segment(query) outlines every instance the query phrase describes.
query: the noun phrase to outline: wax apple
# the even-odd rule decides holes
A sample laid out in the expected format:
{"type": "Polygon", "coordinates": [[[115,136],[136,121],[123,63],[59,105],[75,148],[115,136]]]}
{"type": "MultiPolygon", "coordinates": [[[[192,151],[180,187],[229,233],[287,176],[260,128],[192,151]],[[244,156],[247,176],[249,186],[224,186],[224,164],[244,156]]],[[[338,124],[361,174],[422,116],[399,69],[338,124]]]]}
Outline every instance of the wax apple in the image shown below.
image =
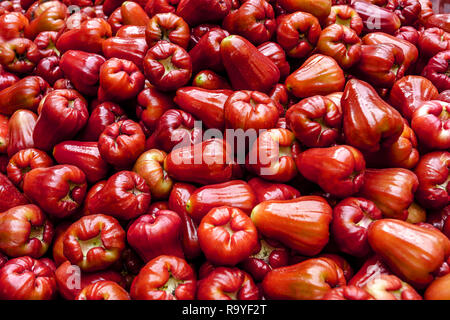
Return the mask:
{"type": "Polygon", "coordinates": [[[59,66],[60,58],[56,56],[49,56],[40,60],[35,69],[33,73],[41,77],[51,85],[53,85],[59,79],[64,77],[62,69],[59,66]]]}
{"type": "Polygon", "coordinates": [[[137,160],[133,167],[133,171],[140,175],[146,182],[149,187],[150,192],[153,199],[167,199],[173,186],[173,181],[167,174],[164,170],[163,167],[164,160],[167,155],[165,152],[157,149],[151,149],[151,150],[144,152],[137,160]]]}
{"type": "Polygon", "coordinates": [[[388,275],[392,274],[388,267],[378,255],[372,255],[366,260],[359,270],[351,279],[348,283],[348,285],[353,285],[362,288],[369,282],[373,279],[381,277],[379,276],[384,274],[388,275]]]}
{"type": "Polygon", "coordinates": [[[2,212],[14,207],[27,204],[29,203],[28,199],[20,192],[8,178],[5,174],[0,173],[0,211],[2,212]]]}
{"type": "Polygon", "coordinates": [[[134,63],[128,60],[115,58],[112,58],[103,63],[100,69],[100,77],[98,95],[99,101],[121,101],[133,98],[144,88],[144,83],[145,79],[143,74],[134,63]]]}
{"type": "Polygon", "coordinates": [[[333,57],[336,61],[343,69],[347,69],[356,64],[360,60],[362,52],[361,47],[361,41],[356,32],[346,26],[337,24],[333,24],[324,29],[321,33],[317,43],[318,52],[333,57]]]}
{"type": "Polygon", "coordinates": [[[348,144],[361,150],[374,152],[387,145],[388,146],[397,141],[403,130],[404,123],[402,118],[398,111],[397,111],[384,101],[369,84],[363,81],[355,79],[352,79],[347,82],[341,102],[343,113],[343,128],[345,140],[348,144]]]}
{"type": "Polygon", "coordinates": [[[8,117],[4,116],[5,115],[0,115],[0,153],[4,154],[7,152],[8,142],[8,121],[9,121],[8,117]]]}
{"type": "Polygon", "coordinates": [[[158,13],[153,16],[146,25],[145,35],[148,46],[151,47],[161,40],[169,41],[186,49],[188,45],[189,41],[190,32],[188,24],[180,17],[173,13],[158,13]]]}
{"type": "Polygon", "coordinates": [[[44,152],[40,150],[31,148],[21,150],[12,156],[9,160],[6,170],[8,178],[19,188],[22,189],[24,176],[33,169],[43,167],[49,167],[53,165],[53,160],[44,152]]]}
{"type": "Polygon", "coordinates": [[[449,182],[450,162],[450,152],[441,151],[436,151],[422,156],[415,170],[415,174],[417,175],[419,182],[419,186],[416,194],[416,198],[420,204],[422,204],[425,208],[434,209],[444,208],[450,201],[450,186],[449,182]]]}
{"type": "Polygon", "coordinates": [[[177,5],[176,14],[184,19],[190,26],[199,24],[207,22],[220,21],[230,12],[231,8],[231,1],[229,0],[221,1],[219,2],[211,0],[180,0],[177,5]]]}
{"type": "Polygon", "coordinates": [[[439,28],[429,28],[421,32],[418,41],[418,45],[420,52],[428,57],[432,57],[440,52],[445,51],[450,49],[450,34],[439,28]]]}
{"type": "Polygon", "coordinates": [[[392,44],[378,44],[374,45],[363,45],[361,48],[361,57],[356,67],[362,78],[365,79],[373,85],[381,87],[391,87],[398,79],[402,78],[405,72],[404,55],[400,47],[392,44]]]}
{"type": "Polygon", "coordinates": [[[419,33],[414,27],[410,26],[402,26],[394,34],[396,38],[408,41],[409,42],[416,46],[419,40],[419,33]]]}
{"type": "Polygon", "coordinates": [[[170,109],[176,107],[171,96],[164,93],[160,91],[153,87],[148,87],[150,88],[146,88],[138,94],[137,99],[136,114],[140,120],[140,124],[148,131],[153,132],[158,124],[158,121],[164,113],[170,109]]]}
{"type": "Polygon", "coordinates": [[[290,185],[278,183],[274,183],[266,181],[260,178],[253,178],[248,181],[248,183],[253,190],[257,199],[258,203],[265,201],[272,200],[289,200],[297,198],[301,195],[299,191],[290,185]]]}
{"type": "Polygon", "coordinates": [[[33,133],[36,123],[37,119],[37,115],[31,111],[27,110],[18,110],[11,116],[8,122],[7,131],[7,145],[6,150],[10,158],[16,153],[21,150],[35,146],[34,145],[33,133]]]}
{"type": "Polygon", "coordinates": [[[12,208],[2,213],[0,217],[0,250],[11,257],[29,256],[33,258],[38,258],[44,255],[48,249],[53,237],[53,225],[48,220],[44,213],[35,205],[24,205],[12,208]]]}
{"type": "Polygon", "coordinates": [[[283,128],[287,129],[285,114],[287,110],[291,106],[295,103],[284,84],[276,84],[269,94],[272,100],[274,101],[278,108],[280,117],[277,123],[277,128],[283,128]]]}
{"type": "Polygon", "coordinates": [[[224,112],[225,124],[227,128],[246,130],[251,129],[257,130],[274,128],[278,120],[279,112],[277,107],[270,97],[263,93],[255,91],[242,90],[244,91],[237,91],[230,95],[226,101],[224,107],[224,112]]]}
{"type": "Polygon", "coordinates": [[[85,175],[78,167],[71,165],[58,165],[46,168],[37,168],[33,169],[24,176],[23,188],[25,195],[40,207],[40,208],[53,217],[58,218],[63,218],[71,215],[79,209],[84,199],[87,187],[85,175]]]}
{"type": "MultiPolygon", "coordinates": [[[[120,28],[124,26],[124,24],[122,16],[121,8],[119,7],[108,17],[107,21],[110,25],[111,26],[112,34],[115,35],[120,28]]],[[[143,26],[144,30],[144,34],[145,32],[145,26],[143,26]]],[[[146,39],[141,39],[144,40],[146,39]]]]}
{"type": "Polygon", "coordinates": [[[201,251],[198,239],[197,224],[195,223],[186,209],[188,200],[197,188],[192,185],[184,183],[176,183],[173,188],[169,197],[169,209],[174,211],[178,214],[182,221],[181,230],[181,240],[184,254],[187,259],[192,259],[201,255],[201,251]]]}
{"type": "Polygon", "coordinates": [[[366,291],[358,287],[351,285],[346,286],[334,288],[327,292],[322,298],[322,300],[373,300],[373,297],[366,291]]]}
{"type": "Polygon", "coordinates": [[[302,65],[301,67],[288,76],[285,82],[287,88],[292,94],[298,98],[303,98],[318,95],[326,95],[337,91],[341,91],[344,87],[345,81],[343,70],[339,66],[333,58],[319,54],[314,54],[307,59],[302,65]]]}
{"type": "Polygon", "coordinates": [[[163,91],[173,91],[187,84],[192,74],[192,63],[189,54],[181,47],[173,43],[165,41],[160,41],[148,50],[143,62],[144,74],[155,87],[163,91]]]}
{"type": "Polygon", "coordinates": [[[333,210],[333,218],[331,226],[333,237],[339,247],[340,250],[349,254],[362,257],[366,256],[370,251],[369,244],[367,238],[367,230],[371,223],[375,221],[383,218],[382,213],[372,201],[361,198],[350,197],[340,202],[333,210]]]}
{"type": "Polygon", "coordinates": [[[421,5],[419,1],[415,0],[389,0],[386,5],[386,9],[393,12],[397,15],[400,20],[402,25],[412,25],[417,20],[421,10],[421,5]]]}
{"type": "Polygon", "coordinates": [[[25,74],[31,72],[35,67],[39,61],[41,57],[39,51],[37,47],[31,40],[22,38],[16,38],[0,44],[0,64],[8,71],[18,74],[25,74]]]}
{"type": "Polygon", "coordinates": [[[450,90],[446,90],[442,91],[439,95],[437,99],[442,101],[449,102],[450,102],[450,90]]]}
{"type": "Polygon", "coordinates": [[[258,50],[266,56],[273,61],[278,68],[280,72],[280,79],[283,80],[290,74],[290,66],[286,59],[286,54],[282,47],[278,43],[274,42],[265,42],[257,47],[258,50]]]}
{"type": "Polygon", "coordinates": [[[98,149],[97,142],[64,141],[56,145],[53,149],[53,156],[58,164],[68,164],[76,166],[84,172],[86,176],[86,180],[90,183],[94,183],[105,178],[109,170],[109,166],[107,162],[103,160],[98,149]]]}
{"type": "Polygon", "coordinates": [[[318,19],[310,13],[299,11],[279,18],[279,23],[277,29],[277,41],[286,52],[288,56],[295,58],[302,58],[307,56],[311,53],[318,41],[321,31],[320,25],[318,19]]]}
{"type": "Polygon", "coordinates": [[[365,171],[364,182],[358,195],[374,202],[379,209],[383,212],[384,217],[406,220],[408,213],[408,208],[412,203],[414,199],[414,194],[418,188],[419,182],[416,175],[411,171],[399,168],[390,168],[386,169],[368,169],[365,171]]]}
{"type": "Polygon", "coordinates": [[[131,1],[124,1],[126,2],[119,1],[122,2],[121,7],[121,14],[124,25],[128,25],[145,26],[148,24],[150,19],[140,4],[145,5],[146,1],[140,1],[135,2],[131,1]]]}
{"type": "Polygon", "coordinates": [[[365,153],[365,157],[368,167],[375,167],[379,168],[388,167],[396,167],[400,168],[411,169],[415,167],[419,160],[418,142],[414,132],[407,123],[407,119],[404,119],[404,128],[402,134],[395,143],[389,146],[384,148],[377,152],[371,153],[365,153]]]}
{"type": "Polygon", "coordinates": [[[164,169],[170,176],[176,180],[180,180],[188,182],[193,182],[203,184],[219,183],[227,181],[233,177],[235,166],[231,154],[229,145],[224,141],[220,139],[209,139],[191,146],[181,147],[169,153],[164,162],[164,169]]]}
{"type": "Polygon", "coordinates": [[[371,224],[368,231],[368,238],[370,245],[375,252],[380,255],[390,268],[390,269],[412,285],[418,288],[422,288],[428,285],[433,279],[432,273],[436,271],[450,254],[450,241],[446,236],[436,229],[431,229],[418,226],[402,221],[394,219],[382,219],[371,224]]]}
{"type": "Polygon", "coordinates": [[[93,53],[102,53],[102,44],[104,40],[112,36],[112,32],[111,27],[106,20],[99,18],[93,18],[85,21],[78,27],[67,31],[61,34],[56,43],[57,49],[61,52],[65,52],[69,50],[78,50],[93,53]]]}
{"type": "Polygon", "coordinates": [[[305,178],[318,184],[324,191],[341,198],[344,198],[356,193],[359,191],[364,181],[365,161],[361,152],[354,148],[349,146],[342,145],[328,148],[311,148],[301,153],[295,161],[300,172],[305,178]]]}
{"type": "Polygon", "coordinates": [[[235,90],[250,90],[263,92],[267,92],[280,80],[280,72],[278,68],[269,58],[264,55],[246,39],[237,35],[232,35],[223,39],[220,45],[220,52],[222,59],[224,65],[232,85],[235,90]]]}
{"type": "Polygon", "coordinates": [[[211,128],[223,129],[225,125],[225,120],[224,116],[225,112],[225,104],[227,100],[234,92],[230,90],[211,90],[193,87],[184,87],[177,90],[174,100],[178,107],[192,115],[203,122],[206,127],[211,128]]]}
{"type": "Polygon", "coordinates": [[[274,269],[267,274],[262,283],[265,296],[270,299],[297,300],[321,300],[325,294],[333,288],[343,286],[346,284],[342,269],[334,262],[330,259],[326,258],[309,259],[303,262],[289,266],[274,269]]]}
{"type": "Polygon", "coordinates": [[[287,182],[293,179],[297,174],[297,168],[295,160],[299,155],[300,151],[300,145],[295,139],[293,132],[287,129],[276,128],[262,132],[254,143],[249,152],[246,159],[246,168],[251,172],[261,177],[271,181],[283,182],[287,182]]]}
{"type": "Polygon", "coordinates": [[[328,26],[334,24],[336,24],[348,27],[355,31],[357,35],[361,34],[363,27],[363,23],[361,18],[355,10],[351,7],[347,5],[332,5],[329,16],[325,19],[325,25],[328,26]]]}
{"type": "Polygon", "coordinates": [[[54,234],[52,250],[52,257],[56,267],[58,267],[65,262],[68,261],[63,252],[63,242],[65,233],[67,229],[71,226],[72,222],[70,221],[65,221],[61,223],[60,223],[55,227],[54,234]]]}
{"type": "Polygon", "coordinates": [[[151,197],[150,191],[144,179],[136,173],[131,171],[120,171],[110,177],[107,181],[104,187],[92,196],[87,203],[88,209],[91,214],[98,213],[107,214],[119,219],[128,220],[135,218],[145,213],[150,205],[151,197]]]}
{"type": "Polygon", "coordinates": [[[121,121],[113,123],[107,126],[99,137],[98,143],[98,147],[100,154],[105,161],[118,168],[126,168],[132,165],[144,150],[145,146],[145,136],[139,124],[131,120],[121,120],[121,121]]]}
{"type": "Polygon", "coordinates": [[[408,75],[395,82],[390,92],[389,103],[399,111],[407,120],[411,120],[412,115],[416,109],[426,101],[437,99],[439,93],[433,83],[424,77],[412,75],[408,75]]]}
{"type": "Polygon", "coordinates": [[[54,83],[53,88],[56,89],[75,89],[75,88],[72,83],[71,83],[69,79],[62,78],[64,79],[59,79],[54,83]]]}
{"type": "Polygon", "coordinates": [[[429,149],[435,149],[448,150],[450,147],[450,121],[448,115],[450,111],[450,103],[436,100],[431,100],[424,103],[414,111],[411,120],[411,126],[418,138],[419,142],[429,149]]]}
{"type": "Polygon", "coordinates": [[[124,287],[124,280],[120,273],[110,270],[105,270],[88,273],[83,271],[76,265],[72,265],[68,260],[59,266],[56,270],[55,273],[58,291],[63,298],[67,300],[74,300],[83,288],[94,283],[101,281],[113,281],[124,287]]]}
{"type": "Polygon", "coordinates": [[[39,33],[33,42],[35,43],[38,48],[39,51],[42,58],[53,56],[60,56],[60,52],[56,49],[55,44],[58,36],[58,32],[54,31],[44,31],[39,33]]]}
{"type": "Polygon", "coordinates": [[[198,300],[258,300],[260,295],[258,288],[249,274],[235,267],[231,268],[227,267],[218,267],[210,272],[207,276],[198,281],[197,286],[197,291],[196,296],[198,300]]]}
{"type": "Polygon", "coordinates": [[[206,214],[213,208],[221,206],[230,206],[241,210],[250,215],[251,211],[256,204],[256,197],[252,188],[245,182],[241,180],[234,180],[218,184],[205,186],[194,191],[190,196],[186,204],[186,210],[191,217],[197,222],[199,223],[206,214]]]}
{"type": "Polygon", "coordinates": [[[33,131],[34,146],[39,149],[46,151],[50,150],[54,145],[61,141],[73,138],[85,125],[89,116],[87,108],[87,103],[85,99],[81,94],[74,90],[66,89],[68,90],[55,90],[47,94],[43,99],[42,104],[42,108],[33,131]]]}
{"type": "Polygon", "coordinates": [[[327,0],[314,1],[310,0],[305,1],[287,0],[282,0],[277,2],[279,6],[280,6],[288,12],[293,12],[300,11],[307,12],[315,16],[319,19],[325,19],[329,15],[331,6],[333,1],[327,0]]]}
{"type": "Polygon", "coordinates": [[[146,53],[148,49],[148,46],[144,39],[140,38],[122,37],[115,36],[107,39],[103,41],[102,48],[103,54],[107,59],[113,58],[117,58],[132,61],[141,71],[143,67],[143,60],[146,53]]]}
{"type": "Polygon", "coordinates": [[[10,260],[0,269],[0,281],[1,285],[0,294],[1,299],[6,300],[50,300],[56,298],[57,290],[55,275],[51,267],[42,260],[37,260],[27,256],[20,257],[10,260]]]}
{"type": "Polygon", "coordinates": [[[111,124],[127,119],[125,112],[119,105],[112,102],[104,102],[97,105],[92,111],[90,115],[87,123],[83,130],[79,136],[80,140],[85,141],[98,141],[100,136],[105,129],[111,124]]]}
{"type": "Polygon", "coordinates": [[[371,3],[363,1],[356,0],[351,2],[352,6],[361,18],[363,22],[363,31],[368,33],[371,32],[381,31],[385,32],[389,34],[393,34],[401,25],[401,21],[399,17],[393,12],[387,9],[383,8],[371,3]]]}
{"type": "Polygon", "coordinates": [[[193,72],[195,73],[203,69],[210,69],[214,71],[219,72],[224,71],[224,65],[222,61],[221,52],[221,41],[229,35],[228,31],[216,27],[208,31],[200,37],[195,45],[189,52],[190,57],[191,55],[193,72]]]}
{"type": "Polygon", "coordinates": [[[5,71],[3,67],[0,67],[0,91],[7,88],[11,86],[18,81],[19,81],[19,78],[15,75],[9,72],[5,71]]]}
{"type": "Polygon", "coordinates": [[[145,10],[148,14],[149,16],[153,16],[158,13],[171,12],[175,12],[176,8],[176,6],[179,2],[179,0],[149,0],[145,6],[145,10]]]}
{"type": "Polygon", "coordinates": [[[27,109],[32,111],[36,111],[41,100],[45,96],[48,91],[49,87],[48,83],[39,76],[28,76],[23,78],[10,86],[0,91],[0,113],[6,115],[11,115],[16,111],[20,109],[27,109]]]}
{"type": "Polygon", "coordinates": [[[0,39],[6,41],[12,39],[19,38],[22,36],[25,29],[28,26],[29,22],[26,16],[20,12],[10,12],[0,16],[0,39]]]}
{"type": "Polygon", "coordinates": [[[113,268],[121,272],[124,277],[126,282],[125,289],[129,290],[134,279],[138,275],[140,270],[144,267],[144,263],[142,260],[134,250],[127,245],[123,252],[119,261],[113,268]]]}
{"type": "Polygon", "coordinates": [[[193,77],[192,86],[200,88],[210,90],[218,90],[231,89],[231,86],[225,78],[211,70],[202,70],[193,77]]]}
{"type": "Polygon", "coordinates": [[[276,241],[268,239],[259,239],[258,243],[253,252],[250,256],[241,263],[242,268],[252,276],[255,281],[262,281],[267,273],[273,269],[283,267],[288,265],[289,255],[287,249],[282,245],[276,241]]]}
{"type": "Polygon", "coordinates": [[[363,288],[366,292],[370,294],[376,300],[422,300],[422,297],[407,283],[403,281],[395,275],[381,275],[377,278],[373,279],[366,284],[363,288]]]}
{"type": "Polygon", "coordinates": [[[161,255],[171,255],[184,258],[184,255],[180,239],[182,221],[178,214],[170,210],[160,210],[152,214],[146,214],[141,216],[130,225],[127,232],[127,241],[131,247],[135,250],[144,261],[147,262],[161,255]]]}
{"type": "Polygon", "coordinates": [[[416,47],[408,41],[397,38],[389,34],[382,32],[373,32],[366,34],[362,39],[363,44],[367,45],[386,44],[392,44],[396,45],[402,49],[404,57],[403,65],[405,70],[408,70],[416,61],[418,57],[418,51],[416,47]]]}
{"type": "Polygon", "coordinates": [[[448,290],[449,286],[448,286],[450,278],[450,274],[435,279],[427,288],[424,294],[425,301],[426,300],[448,300],[450,297],[450,293],[448,290]]]}
{"type": "Polygon", "coordinates": [[[106,269],[119,259],[121,253],[125,246],[125,233],[117,220],[112,217],[101,214],[95,214],[86,216],[75,222],[69,227],[65,233],[63,241],[63,252],[65,257],[73,264],[77,265],[84,271],[91,272],[106,269]]]}
{"type": "Polygon", "coordinates": [[[59,1],[49,1],[49,3],[42,3],[37,7],[32,19],[31,18],[28,26],[26,26],[24,36],[30,39],[34,39],[40,32],[47,31],[55,31],[57,32],[61,30],[65,27],[65,21],[67,17],[68,9],[64,4],[59,1]]]}
{"type": "Polygon", "coordinates": [[[103,280],[87,286],[83,288],[75,299],[76,300],[131,300],[129,295],[127,291],[115,282],[111,281],[105,281],[103,280]]]}
{"type": "Polygon", "coordinates": [[[194,117],[190,114],[181,110],[169,109],[160,117],[152,134],[146,142],[146,149],[157,148],[165,151],[166,152],[170,152],[175,149],[195,144],[201,140],[201,128],[195,126],[194,117]]]}
{"type": "Polygon", "coordinates": [[[141,270],[133,282],[130,292],[133,299],[142,300],[194,300],[197,284],[195,274],[193,269],[185,260],[175,256],[165,255],[161,255],[148,262],[141,270]]]}
{"type": "Polygon", "coordinates": [[[102,4],[104,14],[110,15],[113,12],[118,8],[121,6],[123,1],[117,0],[102,0],[100,1],[95,1],[96,4],[99,4],[98,3],[102,4]]]}
{"type": "Polygon", "coordinates": [[[327,97],[316,95],[302,100],[298,103],[290,107],[286,113],[286,121],[288,126],[294,133],[297,139],[303,144],[309,147],[326,147],[334,144],[340,135],[342,120],[342,112],[340,106],[336,105],[332,100],[327,97]]]}
{"type": "Polygon", "coordinates": [[[240,35],[244,37],[254,44],[258,45],[266,41],[270,40],[276,28],[275,14],[272,6],[268,2],[261,0],[250,0],[244,2],[238,9],[230,12],[223,21],[223,27],[231,33],[240,35]]]}
{"type": "Polygon", "coordinates": [[[435,85],[437,89],[441,91],[448,90],[450,87],[450,77],[447,75],[449,66],[448,64],[448,60],[450,56],[450,50],[446,50],[439,53],[432,57],[428,62],[428,63],[423,70],[422,75],[430,80],[435,85]]]}
{"type": "Polygon", "coordinates": [[[100,68],[106,60],[105,58],[97,54],[85,52],[77,50],[69,50],[61,56],[60,67],[63,71],[65,76],[71,81],[76,89],[83,94],[93,96],[97,94],[100,76],[100,68]]]}
{"type": "Polygon", "coordinates": [[[189,48],[193,48],[205,34],[214,29],[223,29],[217,24],[209,23],[205,23],[196,26],[191,29],[189,48]]]}
{"type": "Polygon", "coordinates": [[[269,238],[279,241],[285,245],[297,251],[301,254],[311,256],[319,253],[327,243],[329,239],[329,227],[332,217],[332,209],[324,198],[317,196],[304,196],[289,200],[279,200],[265,201],[257,205],[252,211],[251,218],[258,230],[263,235],[269,238]],[[312,228],[315,232],[311,232],[312,228]]]}
{"type": "Polygon", "coordinates": [[[227,206],[223,206],[212,209],[202,219],[198,229],[198,235],[200,247],[208,260],[217,265],[222,265],[233,266],[247,258],[253,251],[257,244],[258,236],[255,226],[250,218],[240,209],[227,206]]]}

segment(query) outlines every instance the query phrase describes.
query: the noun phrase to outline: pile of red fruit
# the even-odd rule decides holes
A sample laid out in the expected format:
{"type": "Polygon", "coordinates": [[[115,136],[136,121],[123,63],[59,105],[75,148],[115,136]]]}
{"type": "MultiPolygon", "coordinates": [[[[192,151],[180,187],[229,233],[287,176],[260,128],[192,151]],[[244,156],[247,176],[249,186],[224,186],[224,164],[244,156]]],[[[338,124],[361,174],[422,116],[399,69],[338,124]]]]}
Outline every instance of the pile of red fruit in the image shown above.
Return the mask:
{"type": "Polygon", "coordinates": [[[118,0],[13,0],[0,3],[0,299],[198,299],[202,300],[311,299],[383,300],[450,299],[450,84],[450,13],[438,12],[429,0],[118,0]]]}

